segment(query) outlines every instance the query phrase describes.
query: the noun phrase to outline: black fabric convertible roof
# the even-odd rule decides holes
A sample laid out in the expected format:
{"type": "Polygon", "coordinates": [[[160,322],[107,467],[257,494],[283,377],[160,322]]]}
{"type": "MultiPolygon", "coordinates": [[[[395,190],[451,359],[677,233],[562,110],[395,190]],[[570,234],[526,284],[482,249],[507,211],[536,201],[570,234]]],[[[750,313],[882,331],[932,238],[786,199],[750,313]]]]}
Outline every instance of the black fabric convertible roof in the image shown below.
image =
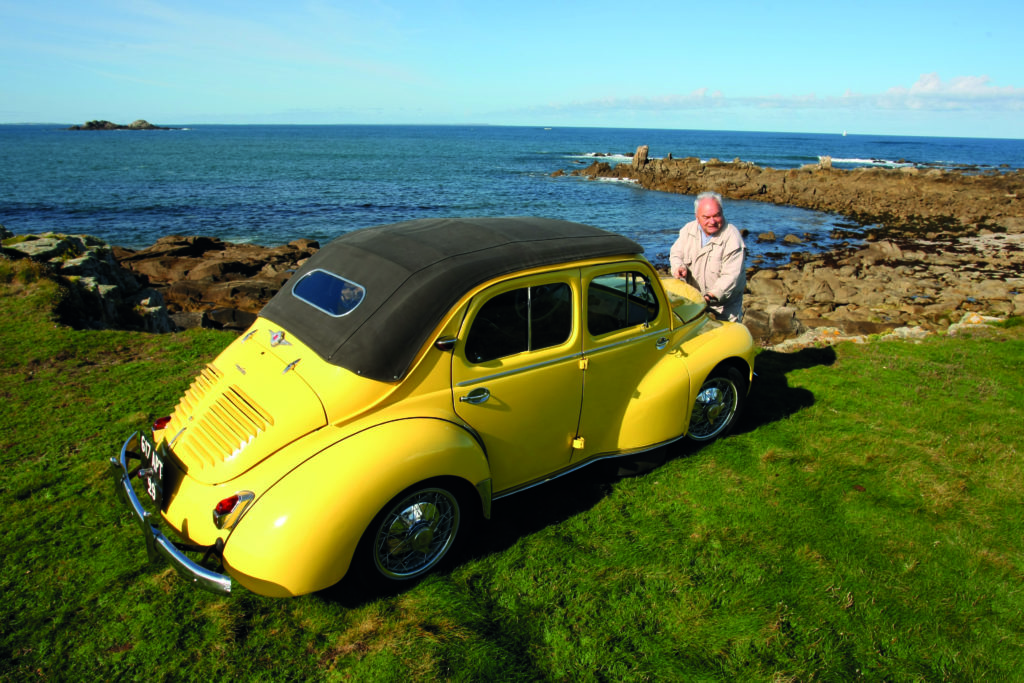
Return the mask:
{"type": "Polygon", "coordinates": [[[289,330],[328,362],[378,381],[396,381],[403,377],[434,327],[467,290],[492,278],[528,268],[597,257],[640,254],[644,249],[631,239],[587,225],[566,221],[533,217],[424,219],[361,229],[335,239],[310,258],[261,312],[261,316],[289,330]],[[333,317],[294,297],[291,289],[306,273],[318,269],[326,270],[364,287],[367,293],[359,306],[343,317],[333,317]]]}

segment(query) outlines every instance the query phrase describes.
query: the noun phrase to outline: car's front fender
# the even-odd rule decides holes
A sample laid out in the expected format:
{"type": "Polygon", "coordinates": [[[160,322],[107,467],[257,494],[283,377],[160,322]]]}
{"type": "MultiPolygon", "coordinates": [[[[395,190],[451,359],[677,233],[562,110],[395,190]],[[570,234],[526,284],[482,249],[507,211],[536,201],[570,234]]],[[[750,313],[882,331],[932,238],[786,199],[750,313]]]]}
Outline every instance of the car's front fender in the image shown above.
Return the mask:
{"type": "Polygon", "coordinates": [[[690,371],[693,392],[696,392],[710,373],[723,362],[732,363],[746,376],[749,388],[753,375],[755,349],[752,337],[748,329],[740,323],[726,322],[721,323],[713,322],[715,328],[685,341],[680,348],[681,353],[686,357],[690,371]]]}
{"type": "Polygon", "coordinates": [[[491,474],[481,446],[464,427],[439,419],[406,419],[386,423],[358,433],[322,451],[286,475],[256,500],[230,535],[225,546],[223,558],[229,573],[242,585],[262,594],[281,597],[304,594],[331,586],[345,576],[363,532],[381,508],[402,490],[416,483],[438,477],[455,477],[482,491],[491,474]]]}

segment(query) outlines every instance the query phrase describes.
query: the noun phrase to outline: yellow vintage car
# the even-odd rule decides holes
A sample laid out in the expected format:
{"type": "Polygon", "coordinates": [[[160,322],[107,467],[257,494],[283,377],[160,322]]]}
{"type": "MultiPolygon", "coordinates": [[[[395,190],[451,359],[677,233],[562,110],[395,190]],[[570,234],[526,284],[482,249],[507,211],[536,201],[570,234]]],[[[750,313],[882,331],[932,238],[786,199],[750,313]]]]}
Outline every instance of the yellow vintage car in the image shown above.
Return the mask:
{"type": "Polygon", "coordinates": [[[154,423],[152,433],[133,434],[110,462],[117,489],[142,531],[151,560],[167,559],[184,577],[206,589],[227,594],[237,584],[265,596],[296,596],[330,587],[350,573],[385,584],[415,579],[437,567],[476,520],[489,519],[492,502],[602,459],[640,454],[686,436],[702,442],[724,435],[737,421],[753,377],[754,344],[744,325],[714,320],[698,292],[678,280],[660,278],[635,242],[622,236],[573,222],[529,217],[418,220],[354,231],[331,242],[310,259],[265,307],[256,322],[199,373],[170,416],[154,423]],[[180,541],[159,530],[166,525],[180,541]]]}

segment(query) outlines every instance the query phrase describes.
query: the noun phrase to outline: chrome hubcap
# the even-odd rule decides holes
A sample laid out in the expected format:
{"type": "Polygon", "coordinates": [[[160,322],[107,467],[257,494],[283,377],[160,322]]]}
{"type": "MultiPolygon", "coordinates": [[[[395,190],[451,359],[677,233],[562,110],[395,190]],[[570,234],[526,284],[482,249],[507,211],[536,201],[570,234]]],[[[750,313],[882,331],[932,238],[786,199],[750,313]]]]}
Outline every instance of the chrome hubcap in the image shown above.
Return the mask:
{"type": "Polygon", "coordinates": [[[393,579],[409,579],[424,573],[440,561],[451,545],[458,529],[459,517],[458,504],[450,493],[441,489],[426,489],[411,495],[393,507],[379,529],[376,537],[374,557],[377,568],[386,576],[393,579]]]}
{"type": "Polygon", "coordinates": [[[699,440],[707,440],[713,438],[727,427],[737,408],[738,402],[738,395],[737,390],[733,383],[724,377],[714,377],[707,381],[698,395],[692,411],[689,433],[691,438],[699,440]]]}

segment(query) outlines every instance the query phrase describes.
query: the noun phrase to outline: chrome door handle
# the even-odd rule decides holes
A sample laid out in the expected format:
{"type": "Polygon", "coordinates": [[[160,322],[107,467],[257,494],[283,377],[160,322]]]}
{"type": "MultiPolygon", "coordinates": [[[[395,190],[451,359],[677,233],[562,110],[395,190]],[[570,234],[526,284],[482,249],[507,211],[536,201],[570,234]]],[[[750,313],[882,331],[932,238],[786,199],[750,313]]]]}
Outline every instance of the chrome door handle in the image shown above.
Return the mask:
{"type": "Polygon", "coordinates": [[[669,342],[669,338],[665,337],[660,337],[656,343],[656,347],[658,350],[662,350],[666,347],[669,342]]]}
{"type": "Polygon", "coordinates": [[[478,388],[472,390],[466,395],[459,397],[459,401],[472,404],[480,404],[486,402],[490,396],[489,390],[485,388],[478,388]]]}

